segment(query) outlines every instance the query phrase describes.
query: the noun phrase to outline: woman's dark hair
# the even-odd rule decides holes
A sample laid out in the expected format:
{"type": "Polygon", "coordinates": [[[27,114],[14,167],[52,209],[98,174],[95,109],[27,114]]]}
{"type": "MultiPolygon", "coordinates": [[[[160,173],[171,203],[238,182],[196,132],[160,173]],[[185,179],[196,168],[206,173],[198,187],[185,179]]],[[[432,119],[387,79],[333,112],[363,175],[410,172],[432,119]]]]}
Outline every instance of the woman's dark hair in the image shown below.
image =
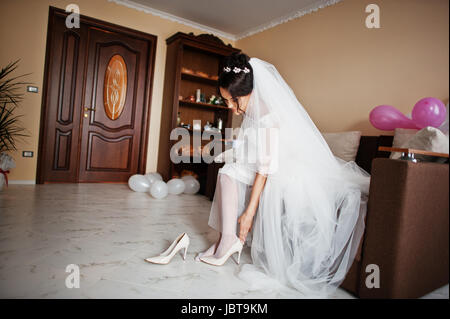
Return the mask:
{"type": "Polygon", "coordinates": [[[246,54],[242,53],[234,53],[231,55],[226,57],[223,62],[223,68],[220,74],[218,83],[219,87],[226,89],[231,94],[232,98],[237,104],[238,109],[240,109],[239,103],[237,98],[241,96],[245,96],[251,93],[253,89],[253,70],[249,62],[250,58],[246,54]],[[240,72],[234,72],[234,68],[242,69],[240,72]],[[249,72],[244,72],[244,69],[249,70],[249,72]],[[226,68],[228,72],[224,71],[226,68]]]}

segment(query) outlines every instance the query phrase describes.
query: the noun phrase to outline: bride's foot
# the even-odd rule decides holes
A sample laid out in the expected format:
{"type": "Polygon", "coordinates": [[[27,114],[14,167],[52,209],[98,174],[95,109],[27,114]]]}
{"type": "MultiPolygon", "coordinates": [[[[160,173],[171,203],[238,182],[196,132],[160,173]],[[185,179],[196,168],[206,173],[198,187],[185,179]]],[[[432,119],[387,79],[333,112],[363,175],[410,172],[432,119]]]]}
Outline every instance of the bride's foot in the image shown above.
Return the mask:
{"type": "Polygon", "coordinates": [[[199,252],[195,258],[195,262],[196,261],[200,262],[200,258],[202,257],[211,256],[215,254],[218,246],[221,239],[221,237],[219,237],[219,239],[211,246],[206,250],[203,252],[199,252]]]}
{"type": "Polygon", "coordinates": [[[215,255],[208,257],[203,257],[199,260],[208,264],[217,266],[221,266],[226,262],[229,257],[235,253],[238,253],[237,262],[238,265],[240,261],[240,256],[242,251],[243,245],[242,241],[236,236],[235,235],[235,240],[233,244],[229,247],[227,251],[223,252],[223,255],[220,257],[216,257],[217,253],[217,251],[215,255]]]}
{"type": "Polygon", "coordinates": [[[227,235],[222,234],[219,244],[214,254],[215,259],[216,258],[220,258],[224,256],[229,250],[237,240],[238,238],[235,234],[227,235]]]}

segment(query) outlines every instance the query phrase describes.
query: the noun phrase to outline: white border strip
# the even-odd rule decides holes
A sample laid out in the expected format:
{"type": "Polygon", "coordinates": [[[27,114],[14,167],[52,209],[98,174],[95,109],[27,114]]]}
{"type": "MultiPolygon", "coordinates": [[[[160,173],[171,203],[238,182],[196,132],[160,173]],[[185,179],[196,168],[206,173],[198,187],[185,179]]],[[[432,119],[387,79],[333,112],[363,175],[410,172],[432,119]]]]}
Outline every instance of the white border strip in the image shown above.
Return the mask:
{"type": "Polygon", "coordinates": [[[186,19],[152,8],[148,6],[137,3],[131,0],[109,0],[107,1],[148,13],[176,22],[214,34],[214,35],[223,37],[235,41],[261,32],[274,27],[278,25],[311,13],[325,7],[330,6],[342,1],[343,0],[318,0],[300,10],[273,20],[269,22],[250,29],[239,34],[232,34],[186,19]]]}
{"type": "Polygon", "coordinates": [[[199,29],[206,32],[229,39],[236,42],[236,36],[232,34],[225,32],[221,31],[217,29],[200,24],[196,22],[173,15],[135,2],[130,0],[109,0],[107,1],[112,2],[147,13],[176,22],[195,28],[199,29]]]}

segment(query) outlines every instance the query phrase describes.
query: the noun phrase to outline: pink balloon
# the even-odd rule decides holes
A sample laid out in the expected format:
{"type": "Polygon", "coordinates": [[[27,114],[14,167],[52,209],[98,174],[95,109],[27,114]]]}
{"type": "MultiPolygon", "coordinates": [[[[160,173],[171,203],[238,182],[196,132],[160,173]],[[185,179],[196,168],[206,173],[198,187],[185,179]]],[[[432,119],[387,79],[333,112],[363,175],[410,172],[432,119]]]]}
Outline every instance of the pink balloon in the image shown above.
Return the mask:
{"type": "Polygon", "coordinates": [[[393,130],[396,128],[417,129],[417,127],[413,121],[407,117],[400,111],[394,107],[389,105],[380,105],[371,110],[369,115],[369,119],[372,125],[376,128],[382,130],[393,130]]]}
{"type": "Polygon", "coordinates": [[[412,111],[412,119],[416,125],[420,128],[426,127],[427,126],[438,127],[444,122],[446,115],[446,108],[442,101],[438,99],[432,97],[428,97],[420,100],[416,103],[412,111]]]}

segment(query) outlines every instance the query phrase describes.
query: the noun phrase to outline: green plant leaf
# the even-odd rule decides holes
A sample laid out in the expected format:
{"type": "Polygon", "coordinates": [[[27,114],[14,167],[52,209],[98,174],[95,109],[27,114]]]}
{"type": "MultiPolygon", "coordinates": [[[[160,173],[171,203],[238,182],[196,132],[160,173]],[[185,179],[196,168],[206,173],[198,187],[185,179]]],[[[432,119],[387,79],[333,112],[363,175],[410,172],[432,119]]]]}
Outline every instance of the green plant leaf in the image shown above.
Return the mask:
{"type": "Polygon", "coordinates": [[[23,100],[23,86],[31,83],[20,80],[30,74],[24,74],[16,76],[11,76],[18,66],[19,60],[10,63],[0,70],[0,152],[16,150],[17,141],[30,136],[24,132],[28,131],[20,124],[20,118],[24,115],[19,115],[15,114],[20,102],[23,100]]]}

